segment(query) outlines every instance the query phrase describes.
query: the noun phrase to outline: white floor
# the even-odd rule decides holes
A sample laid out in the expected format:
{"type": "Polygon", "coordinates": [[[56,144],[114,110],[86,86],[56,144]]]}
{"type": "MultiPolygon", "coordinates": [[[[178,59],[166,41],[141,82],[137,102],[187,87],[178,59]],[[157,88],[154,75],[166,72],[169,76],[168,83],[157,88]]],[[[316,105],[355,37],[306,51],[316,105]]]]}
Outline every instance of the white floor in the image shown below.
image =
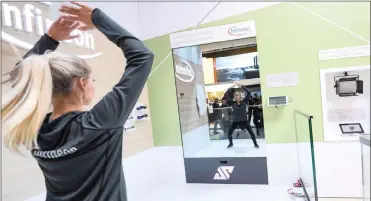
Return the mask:
{"type": "MultiPolygon", "coordinates": [[[[268,160],[268,164],[270,175],[270,185],[265,186],[261,185],[221,185],[199,184],[187,184],[185,180],[185,175],[182,151],[181,147],[161,147],[152,149],[141,153],[129,158],[124,161],[124,168],[127,184],[129,201],[203,201],[207,200],[218,201],[223,201],[227,200],[236,201],[244,201],[248,200],[257,201],[293,201],[292,197],[286,192],[290,187],[291,182],[296,180],[296,173],[291,173],[296,169],[289,165],[284,159],[291,156],[290,149],[282,145],[280,146],[267,145],[267,152],[270,154],[268,158],[277,158],[277,160],[268,160]],[[283,158],[280,154],[273,155],[284,148],[285,154],[283,158]],[[278,162],[281,161],[281,167],[284,163],[286,171],[281,171],[278,162]]],[[[335,175],[327,177],[333,182],[328,184],[333,187],[339,188],[338,184],[344,180],[331,179],[335,176],[343,179],[346,175],[345,174],[335,175]]],[[[45,195],[43,193],[26,200],[29,201],[45,201],[45,195]]],[[[331,199],[320,199],[320,201],[362,201],[359,199],[331,199]]],[[[355,191],[359,188],[353,183],[347,186],[355,191]]],[[[332,174],[335,168],[329,167],[332,169],[324,168],[328,170],[326,174],[332,174]]],[[[329,190],[328,186],[321,185],[322,190],[319,191],[329,190]]],[[[340,190],[338,190],[331,195],[342,195],[340,190]]],[[[320,184],[328,180],[321,179],[320,184]]],[[[326,162],[330,159],[327,157],[326,162]]],[[[17,201],[23,200],[13,200],[17,201]]]]}
{"type": "MultiPolygon", "coordinates": [[[[149,150],[134,156],[124,161],[124,169],[126,177],[129,201],[203,201],[207,200],[218,201],[223,201],[227,200],[236,201],[244,201],[248,200],[255,201],[292,201],[292,198],[287,194],[288,186],[236,185],[186,184],[185,179],[184,166],[181,147],[162,147],[149,150]]],[[[45,194],[43,193],[27,200],[28,201],[45,201],[45,194]]]]}
{"type": "Polygon", "coordinates": [[[229,143],[228,140],[210,140],[209,129],[209,125],[205,124],[186,133],[182,135],[182,139],[184,151],[184,157],[189,158],[204,157],[266,157],[267,155],[266,147],[265,143],[265,139],[256,139],[261,149],[255,149],[253,143],[251,139],[233,139],[234,147],[230,149],[226,149],[229,143]]]}
{"type": "Polygon", "coordinates": [[[235,139],[234,141],[233,139],[234,147],[228,149],[226,148],[228,144],[228,140],[213,140],[209,142],[207,146],[203,149],[195,156],[196,158],[215,157],[267,157],[265,139],[257,139],[257,141],[260,147],[259,149],[254,148],[254,147],[253,143],[251,139],[235,139]]]}

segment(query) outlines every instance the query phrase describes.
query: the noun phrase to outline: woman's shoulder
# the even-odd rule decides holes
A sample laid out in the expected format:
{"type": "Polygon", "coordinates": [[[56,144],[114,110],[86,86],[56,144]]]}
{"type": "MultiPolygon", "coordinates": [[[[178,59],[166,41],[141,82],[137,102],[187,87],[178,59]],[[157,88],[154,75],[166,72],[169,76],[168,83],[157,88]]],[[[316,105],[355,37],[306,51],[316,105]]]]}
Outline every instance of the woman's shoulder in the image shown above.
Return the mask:
{"type": "Polygon", "coordinates": [[[101,122],[100,120],[102,119],[98,118],[95,118],[95,115],[92,115],[90,111],[85,111],[77,114],[75,119],[74,122],[81,126],[81,129],[85,129],[99,131],[99,132],[104,131],[123,129],[123,126],[107,125],[106,122],[101,122]]]}

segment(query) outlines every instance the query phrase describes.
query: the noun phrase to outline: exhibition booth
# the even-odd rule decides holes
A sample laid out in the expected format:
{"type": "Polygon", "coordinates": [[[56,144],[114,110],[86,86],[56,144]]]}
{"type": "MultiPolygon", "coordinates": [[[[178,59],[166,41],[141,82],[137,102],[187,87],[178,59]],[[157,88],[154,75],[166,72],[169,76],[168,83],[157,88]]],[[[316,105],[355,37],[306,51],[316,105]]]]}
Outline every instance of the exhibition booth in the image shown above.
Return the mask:
{"type": "MultiPolygon", "coordinates": [[[[330,9],[331,5],[322,5],[321,9],[314,4],[302,5],[285,3],[266,8],[203,24],[199,28],[168,34],[145,41],[159,58],[155,62],[156,69],[149,81],[150,105],[157,108],[152,115],[155,146],[182,145],[187,183],[234,183],[267,184],[271,186],[291,185],[300,179],[313,200],[323,197],[345,197],[358,198],[362,197],[362,161],[360,155],[359,137],[370,133],[369,92],[370,69],[369,60],[370,53],[369,39],[347,32],[309,12],[306,6],[320,10],[330,9]],[[225,92],[237,80],[244,86],[250,86],[251,91],[261,97],[261,106],[264,119],[262,145],[259,150],[255,150],[248,134],[243,138],[237,138],[245,131],[237,130],[232,135],[236,147],[227,149],[228,142],[223,125],[217,118],[213,105],[216,101],[220,107],[225,92]],[[151,95],[159,86],[164,86],[162,97],[176,97],[177,100],[157,98],[153,100],[151,95]],[[166,125],[156,119],[165,108],[167,112],[166,125]],[[246,73],[248,66],[256,66],[249,71],[257,70],[258,77],[249,77],[246,73]],[[175,83],[175,87],[165,86],[164,82],[175,83]],[[165,57],[171,51],[172,59],[165,57]],[[257,54],[253,56],[244,56],[252,53],[257,54]],[[250,52],[240,50],[250,48],[250,52]],[[333,37],[338,37],[335,43],[333,37]]],[[[358,16],[347,16],[365,26],[346,24],[359,32],[366,33],[368,25],[362,21],[368,12],[364,11],[358,16]]],[[[346,14],[345,6],[341,5],[332,14],[333,19],[340,19],[340,15],[346,14]]]]}
{"type": "MultiPolygon", "coordinates": [[[[365,187],[369,187],[369,180],[365,179],[369,174],[370,94],[370,49],[369,32],[369,10],[352,3],[339,5],[307,3],[282,3],[273,6],[199,24],[191,29],[187,23],[179,32],[181,26],[172,29],[171,33],[145,40],[145,44],[155,55],[154,65],[147,84],[125,126],[124,155],[130,156],[152,147],[149,151],[138,154],[124,161],[128,184],[129,199],[138,200],[151,200],[158,195],[160,200],[204,200],[208,194],[214,200],[225,200],[226,196],[233,200],[244,199],[251,194],[253,200],[290,200],[292,196],[306,197],[309,201],[316,201],[320,198],[360,198],[369,192],[365,187]],[[227,90],[232,88],[239,92],[249,105],[246,109],[246,117],[253,133],[238,127],[232,134],[234,147],[228,148],[228,133],[233,121],[231,106],[223,102],[227,90]],[[214,185],[186,185],[186,183],[220,184],[255,184],[235,186],[226,185],[219,188],[214,185]],[[256,139],[259,149],[253,146],[252,134],[256,139]],[[247,88],[251,93],[249,98],[243,88],[247,88]],[[349,14],[349,10],[358,10],[357,14],[349,14]],[[314,13],[310,10],[315,10],[325,16],[314,13]],[[246,194],[240,192],[235,189],[242,189],[246,194]],[[242,87],[235,87],[236,82],[242,87]],[[368,135],[365,140],[358,141],[368,135]]],[[[52,22],[48,4],[36,2],[2,2],[2,72],[8,72],[52,22]]],[[[62,43],[58,51],[75,54],[85,59],[92,66],[96,87],[95,103],[111,88],[123,73],[125,62],[121,52],[98,31],[80,32],[80,38],[62,43]]],[[[9,194],[14,189],[28,188],[32,183],[18,184],[3,170],[4,180],[7,184],[2,191],[9,194]]],[[[2,162],[10,164],[14,158],[8,154],[2,162]]],[[[9,175],[18,170],[7,169],[9,175]]],[[[163,21],[168,26],[176,23],[163,21]]],[[[2,86],[3,94],[8,89],[2,86]]]]}
{"type": "MultiPolygon", "coordinates": [[[[265,97],[262,93],[261,85],[270,88],[296,87],[299,82],[299,74],[294,72],[266,75],[265,81],[262,85],[259,71],[265,67],[258,64],[259,47],[254,21],[248,21],[170,34],[178,108],[187,183],[269,184],[268,160],[277,160],[271,158],[267,152],[265,137],[259,138],[259,128],[255,121],[257,141],[261,149],[254,149],[248,137],[239,137],[244,130],[237,131],[234,148],[226,149],[231,116],[233,115],[233,107],[221,104],[226,96],[228,88],[233,88],[236,81],[251,91],[253,96],[248,97],[242,88],[237,89],[249,105],[245,115],[252,127],[251,116],[258,108],[263,114],[264,108],[275,107],[278,111],[290,106],[293,99],[283,94],[265,97]],[[260,97],[260,101],[253,101],[255,97],[260,97]],[[261,101],[263,96],[267,102],[261,101]],[[221,141],[212,141],[216,139],[221,141]]],[[[324,141],[338,142],[347,141],[357,141],[361,135],[370,134],[370,95],[369,91],[370,81],[370,65],[341,68],[322,69],[319,75],[321,83],[324,141]]],[[[316,164],[318,149],[315,144],[313,130],[313,119],[320,119],[320,116],[313,117],[310,111],[303,112],[297,107],[293,112],[296,143],[297,148],[292,150],[297,156],[297,162],[292,165],[297,167],[298,186],[302,186],[307,199],[318,200],[318,190],[316,164]]],[[[344,58],[357,54],[366,48],[361,47],[348,49],[332,50],[319,52],[319,60],[332,60],[334,54],[344,54],[344,58]]],[[[354,164],[360,169],[362,163],[354,164]]],[[[270,131],[267,135],[274,135],[274,131],[270,131]]],[[[368,56],[366,51],[362,56],[368,56]]],[[[292,194],[298,194],[297,190],[292,194]]]]}

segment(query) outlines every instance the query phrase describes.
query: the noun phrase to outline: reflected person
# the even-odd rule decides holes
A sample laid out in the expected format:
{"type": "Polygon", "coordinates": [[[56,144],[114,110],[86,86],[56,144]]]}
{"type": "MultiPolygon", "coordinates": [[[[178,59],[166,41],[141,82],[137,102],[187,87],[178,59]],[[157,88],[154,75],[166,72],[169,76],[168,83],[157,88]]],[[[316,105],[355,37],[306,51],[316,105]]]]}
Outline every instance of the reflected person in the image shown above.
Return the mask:
{"type": "Polygon", "coordinates": [[[262,102],[261,99],[261,95],[260,97],[255,94],[254,99],[253,116],[253,122],[256,128],[256,132],[258,136],[260,136],[259,129],[259,128],[263,126],[261,126],[262,107],[261,106],[262,102]]]}
{"type": "Polygon", "coordinates": [[[214,125],[213,134],[218,134],[217,129],[217,125],[219,124],[223,130],[221,122],[221,113],[219,103],[219,99],[217,98],[215,98],[214,101],[213,105],[212,103],[214,118],[213,117],[214,121],[214,125]]]}
{"type": "Polygon", "coordinates": [[[227,104],[227,102],[225,98],[223,98],[222,101],[222,105],[220,106],[221,110],[221,119],[222,117],[221,123],[224,134],[227,134],[231,124],[232,111],[231,107],[227,104]]]}
{"type": "Polygon", "coordinates": [[[256,138],[252,129],[250,125],[247,121],[246,108],[247,110],[248,104],[248,98],[246,98],[242,100],[241,92],[234,90],[234,86],[238,86],[242,88],[242,89],[246,91],[246,97],[250,96],[251,92],[246,87],[241,85],[242,84],[236,84],[230,88],[228,89],[224,95],[224,97],[229,105],[232,107],[233,121],[229,130],[228,133],[229,144],[227,148],[229,148],[233,147],[233,143],[232,136],[234,130],[238,128],[242,129],[246,129],[249,133],[254,144],[255,149],[260,147],[257,143],[256,138]]]}
{"type": "MultiPolygon", "coordinates": [[[[254,108],[250,107],[248,109],[248,122],[250,125],[252,115],[253,113],[253,109],[254,108]]],[[[252,95],[250,95],[249,97],[248,104],[249,102],[249,106],[254,105],[254,100],[252,95]]]]}
{"type": "Polygon", "coordinates": [[[259,105],[260,104],[260,100],[257,94],[255,92],[253,99],[253,104],[255,105],[259,105]]]}
{"type": "Polygon", "coordinates": [[[261,123],[261,116],[262,110],[260,105],[255,105],[255,107],[253,109],[253,122],[256,128],[256,132],[258,136],[260,136],[259,129],[261,126],[262,128],[261,123]]]}

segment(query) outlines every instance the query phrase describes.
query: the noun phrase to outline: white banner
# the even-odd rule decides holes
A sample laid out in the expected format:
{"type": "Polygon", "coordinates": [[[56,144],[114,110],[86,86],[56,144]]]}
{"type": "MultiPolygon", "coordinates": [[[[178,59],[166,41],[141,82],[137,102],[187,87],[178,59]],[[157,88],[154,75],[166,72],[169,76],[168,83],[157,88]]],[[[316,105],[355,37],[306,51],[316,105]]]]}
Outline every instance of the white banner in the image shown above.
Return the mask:
{"type": "Polygon", "coordinates": [[[249,21],[245,22],[217,26],[189,31],[182,32],[171,34],[170,35],[171,48],[177,48],[197,45],[204,44],[219,42],[231,40],[242,39],[252,37],[256,37],[255,21],[249,21]]]}
{"type": "Polygon", "coordinates": [[[320,50],[319,53],[319,60],[321,61],[328,60],[341,59],[346,58],[361,57],[365,57],[370,56],[370,45],[366,45],[364,46],[360,46],[341,48],[324,50],[320,50]]]}
{"type": "Polygon", "coordinates": [[[289,73],[271,74],[267,75],[266,78],[266,84],[267,88],[280,87],[284,87],[297,86],[299,81],[299,76],[297,72],[287,72],[289,73]]]}

